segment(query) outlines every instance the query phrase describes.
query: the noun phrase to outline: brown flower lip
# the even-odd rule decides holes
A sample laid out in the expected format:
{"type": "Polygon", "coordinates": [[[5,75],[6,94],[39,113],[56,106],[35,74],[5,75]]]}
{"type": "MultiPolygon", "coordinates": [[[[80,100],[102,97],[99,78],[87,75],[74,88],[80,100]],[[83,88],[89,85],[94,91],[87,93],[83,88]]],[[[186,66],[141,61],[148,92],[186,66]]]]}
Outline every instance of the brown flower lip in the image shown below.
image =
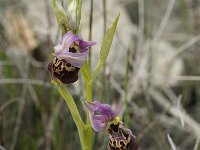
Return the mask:
{"type": "Polygon", "coordinates": [[[78,73],[80,69],[80,68],[75,67],[71,65],[71,64],[66,61],[62,59],[59,59],[56,57],[53,58],[55,59],[48,64],[48,69],[51,73],[53,78],[55,78],[59,79],[62,83],[67,84],[73,83],[77,81],[78,79],[78,73]]]}
{"type": "Polygon", "coordinates": [[[132,134],[131,130],[123,126],[124,125],[120,123],[116,125],[112,124],[111,124],[109,129],[108,132],[110,134],[110,138],[109,142],[107,146],[107,150],[138,150],[138,145],[137,145],[135,136],[132,134]]]}

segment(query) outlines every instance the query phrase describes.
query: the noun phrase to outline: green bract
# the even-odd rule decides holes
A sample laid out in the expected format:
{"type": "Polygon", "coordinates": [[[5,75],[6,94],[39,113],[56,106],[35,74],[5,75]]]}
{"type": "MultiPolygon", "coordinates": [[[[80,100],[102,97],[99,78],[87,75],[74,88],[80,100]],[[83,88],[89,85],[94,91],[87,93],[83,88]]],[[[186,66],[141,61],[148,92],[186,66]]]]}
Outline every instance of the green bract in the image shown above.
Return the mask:
{"type": "Polygon", "coordinates": [[[113,23],[112,23],[111,27],[108,28],[105,35],[101,46],[100,57],[96,66],[95,67],[94,72],[92,74],[92,81],[90,82],[93,82],[96,78],[101,68],[105,62],[110,51],[111,46],[113,39],[116,29],[118,22],[119,16],[120,16],[119,14],[113,23]]]}

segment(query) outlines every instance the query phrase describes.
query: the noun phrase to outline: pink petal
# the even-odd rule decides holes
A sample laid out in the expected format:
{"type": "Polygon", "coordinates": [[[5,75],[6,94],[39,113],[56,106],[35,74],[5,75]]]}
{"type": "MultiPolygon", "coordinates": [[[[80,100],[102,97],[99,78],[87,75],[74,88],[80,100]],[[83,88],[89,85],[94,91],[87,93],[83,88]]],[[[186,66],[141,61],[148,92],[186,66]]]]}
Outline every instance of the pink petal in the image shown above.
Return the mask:
{"type": "Polygon", "coordinates": [[[80,48],[83,49],[87,47],[90,47],[96,44],[96,42],[90,41],[80,41],[79,44],[80,48]]]}
{"type": "Polygon", "coordinates": [[[63,59],[70,63],[72,65],[76,67],[81,68],[81,66],[85,63],[87,56],[87,51],[83,53],[75,53],[69,52],[65,52],[61,54],[55,56],[58,57],[59,59],[63,59]]]}
{"type": "Polygon", "coordinates": [[[105,129],[106,125],[106,124],[99,120],[95,120],[93,119],[91,114],[89,115],[92,127],[96,132],[99,132],[105,129]]]}

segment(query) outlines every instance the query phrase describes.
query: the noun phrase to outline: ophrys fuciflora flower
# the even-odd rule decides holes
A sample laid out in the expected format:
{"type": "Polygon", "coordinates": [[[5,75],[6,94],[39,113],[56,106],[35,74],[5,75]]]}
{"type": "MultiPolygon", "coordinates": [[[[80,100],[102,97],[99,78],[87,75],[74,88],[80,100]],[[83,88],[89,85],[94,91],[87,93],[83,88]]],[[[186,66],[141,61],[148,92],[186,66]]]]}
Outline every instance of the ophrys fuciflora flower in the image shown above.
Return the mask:
{"type": "Polygon", "coordinates": [[[97,132],[99,132],[105,129],[107,125],[107,123],[113,121],[118,114],[120,109],[120,108],[119,104],[118,107],[114,110],[116,111],[112,111],[111,106],[108,104],[101,104],[100,102],[96,101],[92,102],[84,102],[84,103],[86,106],[89,112],[90,121],[93,129],[97,132]]]}
{"type": "Polygon", "coordinates": [[[125,127],[121,121],[119,116],[118,115],[120,111],[120,105],[118,105],[114,111],[112,110],[110,105],[108,104],[103,104],[97,101],[93,101],[95,102],[84,102],[85,105],[89,112],[90,121],[93,129],[97,132],[103,131],[103,130],[107,132],[110,136],[109,142],[107,146],[107,149],[110,150],[137,150],[138,148],[137,144],[136,143],[136,139],[131,130],[125,127]]]}
{"type": "Polygon", "coordinates": [[[63,37],[59,40],[58,44],[54,47],[54,51],[56,51],[53,53],[54,59],[48,65],[48,70],[52,73],[52,77],[55,78],[59,79],[62,83],[68,84],[76,82],[78,79],[78,73],[80,69],[85,62],[87,58],[88,51],[88,47],[95,45],[97,43],[90,41],[83,41],[80,36],[76,35],[71,31],[68,31],[67,33],[63,35],[63,37]]]}

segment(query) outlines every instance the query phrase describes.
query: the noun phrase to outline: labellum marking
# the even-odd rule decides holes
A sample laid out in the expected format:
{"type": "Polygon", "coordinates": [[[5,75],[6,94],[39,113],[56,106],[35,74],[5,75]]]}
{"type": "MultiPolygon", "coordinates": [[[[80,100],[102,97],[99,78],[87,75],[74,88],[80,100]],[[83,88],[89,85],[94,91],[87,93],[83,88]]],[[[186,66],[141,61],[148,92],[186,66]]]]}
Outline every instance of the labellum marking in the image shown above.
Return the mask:
{"type": "Polygon", "coordinates": [[[75,67],[68,63],[63,62],[65,61],[59,60],[59,59],[55,57],[53,61],[53,69],[55,73],[57,73],[62,76],[64,71],[66,71],[64,70],[71,72],[69,71],[74,71],[75,69],[75,67]]]}
{"type": "Polygon", "coordinates": [[[108,133],[111,135],[110,140],[107,147],[108,149],[109,150],[137,150],[138,148],[136,143],[135,142],[135,138],[132,134],[130,130],[126,128],[121,124],[120,123],[116,125],[115,124],[111,124],[109,130],[108,128],[108,133]]]}

